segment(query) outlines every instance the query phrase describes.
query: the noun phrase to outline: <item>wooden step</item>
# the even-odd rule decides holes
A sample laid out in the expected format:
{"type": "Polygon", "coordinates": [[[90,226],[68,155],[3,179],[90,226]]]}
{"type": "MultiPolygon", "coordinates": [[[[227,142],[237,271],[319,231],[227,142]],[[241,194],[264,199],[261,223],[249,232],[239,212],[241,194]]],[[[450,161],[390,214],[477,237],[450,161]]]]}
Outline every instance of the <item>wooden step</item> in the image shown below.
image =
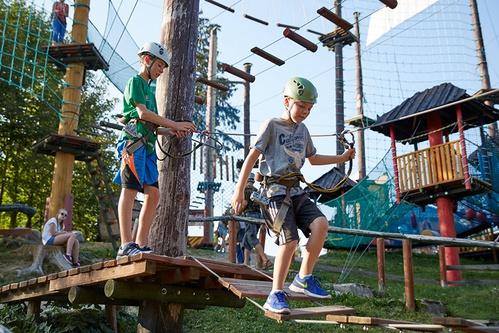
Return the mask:
{"type": "MultiPolygon", "coordinates": [[[[235,294],[241,298],[244,297],[257,298],[266,299],[268,296],[272,288],[272,281],[246,280],[237,279],[231,278],[223,278],[226,283],[225,287],[228,288],[235,294]]],[[[288,298],[294,300],[312,300],[313,298],[303,294],[294,292],[289,289],[289,283],[286,283],[285,286],[284,291],[288,294],[288,298]]]]}
{"type": "Polygon", "coordinates": [[[390,324],[384,325],[387,327],[401,330],[406,331],[429,332],[443,332],[443,331],[445,327],[441,325],[431,324],[419,324],[415,323],[413,324],[390,324]]]}
{"type": "Polygon", "coordinates": [[[265,316],[269,318],[274,319],[278,321],[282,321],[296,319],[300,319],[314,317],[322,317],[333,314],[340,315],[346,315],[354,313],[354,309],[349,307],[338,305],[330,305],[328,306],[301,308],[291,309],[291,314],[280,314],[268,311],[265,311],[265,316]]]}
{"type": "Polygon", "coordinates": [[[388,319],[373,317],[367,317],[347,315],[340,315],[332,314],[326,316],[326,320],[344,324],[362,325],[377,326],[391,324],[414,324],[413,322],[397,320],[388,319]]]}

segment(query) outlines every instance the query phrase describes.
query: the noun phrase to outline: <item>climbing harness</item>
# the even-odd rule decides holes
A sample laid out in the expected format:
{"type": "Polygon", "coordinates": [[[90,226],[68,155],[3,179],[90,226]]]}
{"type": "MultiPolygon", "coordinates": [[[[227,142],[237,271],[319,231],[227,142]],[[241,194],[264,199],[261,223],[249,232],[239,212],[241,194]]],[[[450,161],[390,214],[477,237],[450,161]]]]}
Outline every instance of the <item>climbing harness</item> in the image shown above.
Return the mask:
{"type": "MultiPolygon", "coordinates": [[[[316,184],[307,182],[302,174],[298,172],[291,173],[277,177],[269,177],[265,176],[262,183],[263,185],[259,192],[256,192],[249,198],[259,205],[268,229],[273,231],[275,235],[279,235],[286,216],[289,210],[293,205],[291,197],[291,188],[299,186],[300,182],[304,183],[311,189],[317,192],[324,193],[335,193],[344,184],[351,174],[353,164],[352,159],[349,159],[349,167],[347,172],[343,178],[332,188],[324,188],[316,184]],[[286,193],[281,205],[273,221],[270,217],[269,208],[270,200],[267,198],[265,193],[268,186],[273,184],[278,184],[286,187],[286,193]]],[[[354,134],[347,130],[345,130],[336,136],[338,140],[347,150],[353,148],[355,144],[354,134]],[[351,141],[348,141],[346,137],[349,133],[351,136],[351,141]]],[[[304,202],[299,202],[298,205],[299,206],[304,202]]]]}

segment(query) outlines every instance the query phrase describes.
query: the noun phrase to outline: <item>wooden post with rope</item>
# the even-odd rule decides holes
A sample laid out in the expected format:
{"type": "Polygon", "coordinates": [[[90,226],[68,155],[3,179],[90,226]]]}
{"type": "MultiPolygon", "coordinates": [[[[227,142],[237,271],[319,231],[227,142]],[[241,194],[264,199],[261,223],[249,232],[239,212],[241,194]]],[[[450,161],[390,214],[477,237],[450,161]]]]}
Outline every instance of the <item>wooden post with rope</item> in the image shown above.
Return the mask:
{"type": "MultiPolygon", "coordinates": [[[[64,80],[66,84],[63,90],[63,98],[61,110],[61,117],[58,130],[58,135],[75,135],[75,130],[78,125],[81,98],[81,94],[85,71],[85,66],[83,62],[80,63],[72,63],[67,68],[64,80]]],[[[71,193],[73,168],[75,159],[75,154],[58,151],[55,156],[54,172],[53,177],[49,208],[49,216],[55,216],[57,210],[64,206],[64,201],[66,196],[71,193]]],[[[75,0],[75,9],[72,30],[72,43],[79,44],[85,44],[87,36],[90,5],[90,0],[75,0]]]]}

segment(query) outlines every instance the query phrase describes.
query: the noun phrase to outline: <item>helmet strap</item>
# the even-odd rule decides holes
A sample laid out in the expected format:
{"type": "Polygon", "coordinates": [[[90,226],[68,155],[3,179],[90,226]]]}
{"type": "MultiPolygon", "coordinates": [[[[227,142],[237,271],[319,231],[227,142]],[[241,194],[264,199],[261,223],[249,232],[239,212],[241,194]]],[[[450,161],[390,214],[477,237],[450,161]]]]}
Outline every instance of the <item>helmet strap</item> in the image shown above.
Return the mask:
{"type": "Polygon", "coordinates": [[[291,110],[294,104],[295,104],[295,102],[294,98],[291,104],[289,104],[289,96],[288,98],[288,107],[286,107],[286,111],[288,115],[289,120],[294,124],[296,124],[293,120],[291,116],[291,110]]]}
{"type": "Polygon", "coordinates": [[[148,77],[148,85],[150,86],[153,80],[152,79],[151,72],[150,72],[152,67],[156,61],[157,59],[158,58],[150,54],[147,55],[152,59],[152,60],[150,64],[148,65],[146,65],[146,70],[148,77]]]}

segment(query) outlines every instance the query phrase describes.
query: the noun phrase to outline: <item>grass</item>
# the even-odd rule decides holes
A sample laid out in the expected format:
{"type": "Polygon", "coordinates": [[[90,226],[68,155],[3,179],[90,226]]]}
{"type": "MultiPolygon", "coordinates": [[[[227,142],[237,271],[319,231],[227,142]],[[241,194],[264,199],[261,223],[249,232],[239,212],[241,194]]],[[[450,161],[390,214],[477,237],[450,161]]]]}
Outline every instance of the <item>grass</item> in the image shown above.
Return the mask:
{"type": "MultiPolygon", "coordinates": [[[[413,312],[405,310],[402,256],[400,251],[391,251],[386,253],[386,291],[382,294],[375,292],[375,298],[364,298],[351,295],[334,296],[332,300],[320,301],[322,305],[334,304],[354,307],[356,315],[415,321],[421,323],[431,323],[431,314],[426,311],[422,305],[421,300],[439,301],[445,305],[447,316],[486,320],[499,320],[499,272],[464,272],[463,277],[467,280],[495,280],[496,284],[488,285],[473,284],[457,287],[441,288],[438,281],[439,275],[438,256],[434,255],[414,254],[413,259],[417,310],[413,312]]],[[[311,330],[315,332],[329,332],[338,330],[338,326],[317,324],[302,324],[294,322],[277,323],[263,316],[261,310],[251,303],[247,301],[245,307],[238,309],[211,307],[204,310],[185,310],[184,317],[185,332],[233,332],[237,331],[248,332],[301,332],[311,330]]],[[[377,265],[375,252],[356,253],[352,255],[345,251],[333,251],[320,258],[315,272],[325,287],[332,288],[332,283],[361,283],[376,291],[378,282],[376,276],[377,265]]],[[[32,259],[30,254],[23,249],[23,242],[0,240],[0,285],[29,278],[27,277],[18,278],[15,273],[15,269],[29,266],[32,259]]],[[[82,247],[82,263],[87,264],[107,258],[113,258],[113,252],[109,244],[95,243],[84,243],[82,247]]],[[[196,256],[215,257],[214,251],[189,249],[189,254],[196,256]]],[[[483,260],[462,259],[461,264],[482,264],[491,263],[483,260]]],[[[340,332],[362,332],[362,326],[348,326],[340,332]]],[[[309,302],[290,302],[292,307],[300,307],[315,306],[309,302]]],[[[299,269],[299,262],[294,261],[289,278],[299,269]]],[[[46,274],[56,271],[55,267],[43,266],[46,274]]],[[[370,332],[384,332],[380,329],[371,328],[370,332]]],[[[256,300],[262,305],[264,300],[256,300]]]]}

